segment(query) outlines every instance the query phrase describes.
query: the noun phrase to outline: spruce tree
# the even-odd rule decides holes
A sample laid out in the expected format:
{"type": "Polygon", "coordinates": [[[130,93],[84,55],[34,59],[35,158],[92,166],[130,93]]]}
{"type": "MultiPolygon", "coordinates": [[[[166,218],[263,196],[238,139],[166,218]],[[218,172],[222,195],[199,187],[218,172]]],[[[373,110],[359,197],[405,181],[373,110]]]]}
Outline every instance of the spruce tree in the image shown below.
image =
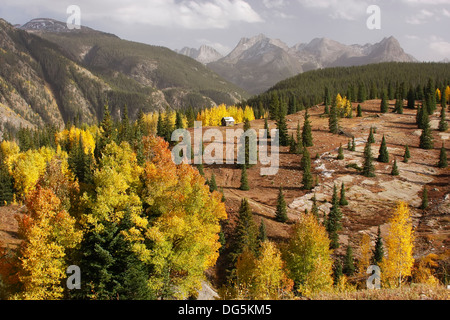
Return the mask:
{"type": "Polygon", "coordinates": [[[395,107],[394,111],[398,114],[402,114],[404,113],[403,106],[404,103],[402,98],[401,97],[397,97],[395,105],[395,107]]]}
{"type": "Polygon", "coordinates": [[[266,134],[268,139],[271,139],[271,135],[270,130],[268,123],[268,119],[266,117],[265,119],[264,130],[266,130],[266,134]]]}
{"type": "Polygon", "coordinates": [[[389,104],[387,94],[386,92],[383,92],[383,94],[380,108],[380,112],[383,113],[387,113],[389,109],[389,104]]]}
{"type": "Polygon", "coordinates": [[[448,164],[447,159],[446,149],[444,144],[443,142],[440,152],[440,159],[438,163],[438,167],[442,169],[445,168],[447,168],[448,164]]]}
{"type": "Polygon", "coordinates": [[[353,137],[352,140],[352,146],[350,150],[350,151],[355,152],[356,150],[356,146],[355,137],[353,137]]]}
{"type": "Polygon", "coordinates": [[[353,276],[355,271],[354,259],[353,255],[353,251],[351,246],[350,243],[347,247],[346,254],[344,258],[343,269],[343,273],[348,276],[353,276]]]}
{"type": "Polygon", "coordinates": [[[342,183],[341,187],[340,196],[339,204],[342,206],[347,206],[349,204],[346,198],[345,191],[345,183],[342,183]]]}
{"type": "Polygon", "coordinates": [[[368,139],[368,143],[372,144],[375,143],[374,132],[373,126],[372,128],[371,126],[369,135],[368,139]]]}
{"type": "Polygon", "coordinates": [[[288,220],[287,211],[287,207],[284,196],[282,187],[280,187],[277,201],[276,212],[276,221],[283,223],[286,223],[288,220]]]}
{"type": "Polygon", "coordinates": [[[363,83],[361,83],[359,84],[358,93],[358,102],[361,103],[365,102],[367,98],[366,87],[363,83]]]}
{"type": "Polygon", "coordinates": [[[411,158],[410,149],[409,151],[409,146],[407,145],[406,144],[404,156],[404,161],[402,162],[407,163],[408,163],[410,158],[411,158]]]}
{"type": "Polygon", "coordinates": [[[382,143],[380,147],[379,155],[378,160],[379,162],[384,163],[389,163],[389,153],[387,147],[385,136],[383,136],[382,143]]]}
{"type": "Polygon", "coordinates": [[[217,182],[216,184],[215,174],[213,173],[210,180],[209,181],[210,192],[218,191],[217,182]]]}
{"type": "Polygon", "coordinates": [[[309,119],[310,117],[307,110],[306,110],[305,114],[304,127],[303,125],[302,139],[304,147],[313,147],[313,141],[312,132],[311,123],[309,119]]]}
{"type": "Polygon", "coordinates": [[[444,104],[441,109],[440,118],[439,126],[438,130],[441,132],[444,132],[448,130],[448,124],[446,118],[446,107],[444,104]]]}
{"type": "Polygon", "coordinates": [[[14,181],[11,175],[9,174],[1,148],[0,149],[0,206],[7,204],[12,202],[14,197],[14,184],[13,186],[14,181]]]}
{"type": "Polygon", "coordinates": [[[267,234],[266,227],[264,219],[261,219],[261,222],[259,228],[258,240],[260,244],[268,240],[267,234]]]}
{"type": "Polygon", "coordinates": [[[399,174],[398,164],[397,166],[397,161],[395,158],[393,166],[391,173],[392,176],[399,176],[400,172],[399,174]]]}
{"type": "Polygon", "coordinates": [[[246,166],[243,166],[241,170],[241,179],[240,184],[241,182],[240,189],[240,190],[245,191],[249,191],[250,189],[248,182],[247,170],[246,166]]]}
{"type": "Polygon", "coordinates": [[[278,95],[276,91],[272,93],[271,102],[270,101],[269,112],[270,120],[278,120],[280,116],[280,100],[278,95]]]}
{"type": "Polygon", "coordinates": [[[328,87],[325,87],[324,101],[324,105],[327,106],[329,106],[331,103],[331,97],[330,92],[328,87]]]}
{"type": "Polygon", "coordinates": [[[342,228],[341,224],[342,214],[339,203],[339,198],[336,184],[334,186],[332,201],[332,206],[327,220],[327,224],[326,228],[328,232],[331,241],[330,246],[333,249],[337,249],[339,246],[339,238],[337,232],[342,228]]]}
{"type": "Polygon", "coordinates": [[[333,281],[335,285],[337,285],[342,277],[344,275],[343,270],[342,262],[340,258],[337,258],[334,263],[333,268],[333,281]]]}
{"type": "Polygon", "coordinates": [[[279,117],[276,122],[277,128],[279,132],[279,140],[280,146],[289,146],[289,140],[288,129],[286,121],[286,113],[284,108],[282,104],[279,113],[279,117]]]}
{"type": "Polygon", "coordinates": [[[337,160],[344,160],[344,158],[345,158],[343,149],[342,144],[341,144],[338,150],[338,153],[337,160]]]}
{"type": "Polygon", "coordinates": [[[407,102],[407,107],[410,109],[415,109],[415,93],[413,88],[411,87],[409,90],[407,97],[408,103],[407,102]]]}
{"type": "Polygon", "coordinates": [[[373,252],[372,263],[376,264],[374,265],[378,265],[382,262],[384,255],[384,250],[383,243],[381,235],[381,229],[379,225],[378,230],[378,232],[374,250],[373,252]]]}
{"type": "Polygon", "coordinates": [[[434,145],[432,133],[428,116],[427,116],[425,121],[422,125],[422,134],[420,138],[420,147],[421,149],[430,150],[434,148],[434,145]]]}
{"type": "Polygon", "coordinates": [[[298,124],[296,134],[296,142],[295,147],[296,145],[295,153],[298,154],[302,154],[303,152],[303,141],[301,128],[300,123],[299,121],[298,124]]]}
{"type": "Polygon", "coordinates": [[[366,177],[375,177],[375,168],[373,163],[373,159],[371,147],[371,143],[367,143],[365,147],[364,154],[364,162],[362,174],[366,177]]]}
{"type": "Polygon", "coordinates": [[[357,110],[357,117],[361,117],[363,116],[362,109],[361,105],[359,104],[358,103],[357,110]]]}
{"type": "Polygon", "coordinates": [[[302,164],[303,176],[302,181],[303,189],[306,190],[311,190],[313,187],[313,177],[311,171],[311,160],[309,152],[307,148],[304,148],[304,151],[302,160],[302,164]]]}
{"type": "Polygon", "coordinates": [[[339,133],[339,120],[337,107],[336,106],[334,101],[333,103],[330,110],[329,121],[329,129],[330,133],[337,134],[339,133]]]}
{"type": "Polygon", "coordinates": [[[420,209],[424,210],[428,208],[429,204],[428,199],[428,190],[426,186],[423,188],[422,195],[422,202],[420,208],[420,209]]]}

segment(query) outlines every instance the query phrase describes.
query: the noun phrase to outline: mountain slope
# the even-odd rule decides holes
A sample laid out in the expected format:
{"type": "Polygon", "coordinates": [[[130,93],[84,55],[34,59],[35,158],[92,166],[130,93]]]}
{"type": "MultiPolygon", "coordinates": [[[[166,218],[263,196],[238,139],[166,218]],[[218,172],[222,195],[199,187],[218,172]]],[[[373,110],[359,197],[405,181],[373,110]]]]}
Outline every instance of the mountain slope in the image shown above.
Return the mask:
{"type": "Polygon", "coordinates": [[[263,92],[280,81],[307,71],[331,67],[346,66],[356,66],[384,62],[416,62],[413,57],[405,53],[396,39],[392,37],[384,39],[379,43],[373,45],[369,44],[363,45],[347,45],[325,38],[317,38],[306,44],[299,43],[291,48],[281,41],[268,38],[262,34],[249,39],[243,38],[232,52],[227,56],[215,62],[208,64],[210,68],[228,80],[238,85],[251,93],[256,94],[263,92]]]}
{"type": "Polygon", "coordinates": [[[209,106],[222,103],[233,104],[248,96],[246,92],[234,85],[229,83],[203,65],[188,57],[177,54],[169,49],[122,40],[113,35],[97,31],[84,27],[80,30],[67,31],[65,24],[52,19],[36,19],[20,28],[16,28],[0,18],[0,131],[6,127],[35,126],[50,124],[61,126],[66,122],[76,119],[86,123],[94,123],[101,119],[104,104],[108,104],[114,116],[118,118],[125,105],[129,107],[130,116],[135,118],[140,110],[148,112],[168,107],[176,108],[209,106]]]}

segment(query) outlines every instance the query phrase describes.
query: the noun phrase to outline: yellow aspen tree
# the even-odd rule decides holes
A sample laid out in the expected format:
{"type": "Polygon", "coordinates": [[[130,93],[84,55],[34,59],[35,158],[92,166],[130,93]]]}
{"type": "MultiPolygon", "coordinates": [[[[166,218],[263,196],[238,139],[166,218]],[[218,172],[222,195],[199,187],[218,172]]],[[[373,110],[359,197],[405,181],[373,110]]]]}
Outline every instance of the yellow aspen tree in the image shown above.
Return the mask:
{"type": "Polygon", "coordinates": [[[366,275],[367,270],[371,263],[372,250],[371,247],[371,241],[370,237],[366,234],[363,234],[362,238],[361,239],[359,247],[360,249],[360,257],[358,261],[358,271],[359,275],[366,275]]]}
{"type": "Polygon", "coordinates": [[[321,291],[331,290],[333,282],[332,275],[332,267],[333,263],[331,258],[330,241],[325,227],[319,224],[317,220],[312,214],[302,216],[299,222],[294,226],[290,240],[284,253],[289,276],[295,283],[298,292],[305,296],[312,296],[321,291]]]}
{"type": "Polygon", "coordinates": [[[445,95],[447,103],[449,103],[450,101],[450,86],[447,86],[445,90],[445,95]]]}
{"type": "Polygon", "coordinates": [[[412,269],[414,264],[413,252],[414,246],[414,233],[409,209],[407,203],[401,201],[398,204],[389,222],[389,230],[384,242],[387,253],[383,259],[381,264],[382,274],[382,280],[385,285],[389,287],[397,287],[402,285],[406,277],[411,276],[412,269]]]}
{"type": "Polygon", "coordinates": [[[28,300],[51,300],[62,299],[64,288],[61,280],[66,277],[66,270],[69,264],[65,261],[66,251],[75,247],[81,241],[82,232],[76,230],[75,225],[76,221],[61,206],[61,202],[50,189],[42,188],[38,186],[36,190],[30,194],[27,200],[27,214],[19,222],[19,232],[24,239],[20,249],[18,267],[18,277],[22,287],[20,293],[12,298],[28,300]]]}

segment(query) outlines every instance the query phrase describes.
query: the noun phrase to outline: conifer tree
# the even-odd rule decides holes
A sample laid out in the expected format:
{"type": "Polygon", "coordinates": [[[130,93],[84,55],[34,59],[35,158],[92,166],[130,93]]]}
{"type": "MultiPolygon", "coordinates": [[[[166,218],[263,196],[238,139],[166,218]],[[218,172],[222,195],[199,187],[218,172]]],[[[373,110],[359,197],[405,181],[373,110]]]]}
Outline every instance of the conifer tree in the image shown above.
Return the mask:
{"type": "Polygon", "coordinates": [[[334,187],[332,201],[332,206],[329,214],[327,220],[327,230],[330,238],[331,244],[331,249],[335,249],[339,248],[339,238],[337,233],[341,228],[341,224],[342,214],[339,203],[339,198],[336,184],[334,187]]]}
{"type": "Polygon", "coordinates": [[[349,204],[346,198],[345,191],[345,183],[342,183],[341,189],[340,196],[339,204],[342,206],[347,206],[349,204]]]}
{"type": "Polygon", "coordinates": [[[369,135],[368,139],[368,143],[372,144],[375,143],[374,132],[373,126],[372,128],[371,126],[369,135]]]}
{"type": "Polygon", "coordinates": [[[392,176],[399,176],[400,172],[399,174],[398,164],[397,166],[397,161],[395,158],[393,166],[391,173],[392,176]]]}
{"type": "Polygon", "coordinates": [[[445,104],[444,104],[441,109],[440,118],[439,126],[438,130],[441,132],[444,132],[448,130],[448,124],[446,118],[446,108],[445,104]]]}
{"type": "Polygon", "coordinates": [[[354,263],[353,250],[350,244],[347,247],[346,254],[344,258],[343,269],[343,273],[348,276],[353,276],[355,272],[355,267],[354,263]]]}
{"type": "Polygon", "coordinates": [[[420,208],[420,209],[425,210],[427,209],[429,205],[428,198],[428,190],[426,186],[423,188],[422,195],[422,202],[420,208]]]}
{"type": "Polygon", "coordinates": [[[422,134],[420,138],[420,147],[421,149],[430,150],[434,148],[434,145],[432,133],[428,116],[427,114],[426,119],[422,124],[422,134]]]}
{"type": "Polygon", "coordinates": [[[371,143],[367,143],[365,147],[364,154],[364,161],[363,170],[362,172],[365,177],[375,177],[375,168],[373,163],[373,159],[371,147],[371,143]]]}
{"type": "Polygon", "coordinates": [[[278,120],[280,116],[280,100],[278,95],[276,91],[272,93],[272,96],[270,104],[269,115],[271,120],[278,120]]]}
{"type": "Polygon", "coordinates": [[[339,122],[338,111],[334,100],[333,103],[330,109],[329,122],[329,131],[334,134],[338,134],[339,132],[339,122]]]}
{"type": "Polygon", "coordinates": [[[304,150],[301,165],[303,172],[302,184],[304,190],[311,190],[313,187],[313,177],[311,171],[311,160],[309,152],[307,148],[304,148],[304,150]]]}
{"type": "Polygon", "coordinates": [[[287,207],[284,196],[282,187],[280,187],[277,201],[276,214],[276,221],[283,223],[286,223],[288,220],[287,211],[287,207]]]}
{"type": "Polygon", "coordinates": [[[358,93],[358,102],[361,103],[365,102],[367,98],[366,87],[363,83],[361,83],[359,84],[358,93]]]}
{"type": "Polygon", "coordinates": [[[448,167],[447,157],[446,150],[444,143],[443,142],[440,152],[440,159],[438,163],[438,167],[442,169],[448,167]]]}
{"type": "Polygon", "coordinates": [[[382,261],[384,256],[384,252],[383,241],[381,235],[381,229],[379,225],[378,230],[377,238],[375,244],[375,248],[374,248],[372,261],[375,265],[379,265],[382,261]]]}
{"type": "Polygon", "coordinates": [[[352,145],[350,151],[355,152],[356,150],[356,145],[355,138],[353,135],[352,141],[352,145]]]}
{"type": "Polygon", "coordinates": [[[380,112],[383,113],[387,113],[389,109],[389,104],[387,94],[386,92],[383,92],[383,94],[380,108],[380,112]]]}
{"type": "Polygon", "coordinates": [[[405,148],[404,159],[404,163],[408,163],[410,158],[411,158],[410,150],[409,149],[409,145],[406,145],[405,148]]]}
{"type": "Polygon", "coordinates": [[[271,135],[270,130],[268,123],[268,119],[266,117],[265,119],[264,130],[266,130],[267,138],[270,139],[271,139],[271,135]]]}
{"type": "Polygon", "coordinates": [[[344,160],[345,156],[344,158],[344,154],[342,144],[341,144],[338,150],[338,153],[337,160],[344,160]]]}
{"type": "Polygon", "coordinates": [[[394,111],[398,114],[402,114],[404,113],[403,108],[403,104],[404,104],[403,100],[399,95],[396,100],[395,107],[394,111]]]}
{"type": "Polygon", "coordinates": [[[385,136],[383,136],[382,143],[380,147],[379,155],[378,160],[379,162],[384,163],[389,163],[389,153],[387,147],[385,136]]]}
{"type": "Polygon", "coordinates": [[[340,258],[336,258],[333,265],[333,281],[335,286],[339,283],[344,274],[343,269],[343,264],[340,258]]]}
{"type": "Polygon", "coordinates": [[[407,97],[408,103],[407,102],[407,107],[410,109],[415,109],[415,93],[413,88],[411,87],[409,90],[407,97]]]}
{"type": "Polygon", "coordinates": [[[328,87],[325,87],[324,104],[325,106],[329,106],[331,103],[331,97],[330,92],[328,87]]]}
{"type": "Polygon", "coordinates": [[[258,240],[260,244],[268,240],[267,234],[266,227],[264,219],[261,219],[261,222],[259,228],[258,240]]]}
{"type": "Polygon", "coordinates": [[[308,110],[306,110],[305,114],[304,127],[303,125],[302,139],[304,147],[311,147],[314,145],[313,142],[312,132],[311,123],[309,119],[309,117],[308,110]]]}
{"type": "Polygon", "coordinates": [[[216,184],[215,174],[213,173],[210,180],[209,181],[210,192],[218,191],[217,182],[216,184]]]}
{"type": "Polygon", "coordinates": [[[289,140],[288,129],[286,121],[286,113],[284,110],[283,105],[282,105],[279,112],[279,117],[276,122],[277,128],[279,131],[279,136],[280,146],[289,146],[289,140]]]}
{"type": "Polygon", "coordinates": [[[248,182],[247,170],[246,166],[243,166],[241,170],[241,181],[240,190],[245,191],[249,191],[250,189],[248,182]]]}
{"type": "Polygon", "coordinates": [[[296,145],[295,152],[297,154],[302,154],[303,152],[303,141],[301,128],[300,123],[299,121],[298,124],[296,134],[296,142],[295,147],[296,145]]]}
{"type": "Polygon", "coordinates": [[[358,103],[357,110],[357,117],[361,117],[363,116],[362,109],[361,105],[359,104],[358,103]]]}

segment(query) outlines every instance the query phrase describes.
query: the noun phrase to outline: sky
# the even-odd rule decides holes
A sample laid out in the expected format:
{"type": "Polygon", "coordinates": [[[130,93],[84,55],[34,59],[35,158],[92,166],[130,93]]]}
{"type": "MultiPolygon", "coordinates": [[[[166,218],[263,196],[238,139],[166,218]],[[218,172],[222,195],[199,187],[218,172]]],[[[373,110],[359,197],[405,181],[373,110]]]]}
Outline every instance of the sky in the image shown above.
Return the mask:
{"type": "Polygon", "coordinates": [[[312,39],[325,37],[347,44],[362,44],[379,42],[385,37],[395,36],[406,52],[420,61],[441,61],[450,58],[450,0],[94,0],[34,0],[1,0],[0,9],[0,17],[13,24],[24,24],[34,18],[51,18],[66,22],[70,15],[66,9],[71,5],[77,5],[80,9],[81,24],[98,30],[115,34],[124,39],[176,49],[187,47],[197,48],[204,44],[211,46],[223,54],[229,53],[244,36],[248,38],[261,34],[281,40],[290,46],[300,43],[309,43],[312,39]],[[379,29],[368,28],[368,21],[379,21],[379,29]],[[379,15],[373,17],[374,11],[368,12],[368,8],[375,5],[379,7],[379,15]]]}

